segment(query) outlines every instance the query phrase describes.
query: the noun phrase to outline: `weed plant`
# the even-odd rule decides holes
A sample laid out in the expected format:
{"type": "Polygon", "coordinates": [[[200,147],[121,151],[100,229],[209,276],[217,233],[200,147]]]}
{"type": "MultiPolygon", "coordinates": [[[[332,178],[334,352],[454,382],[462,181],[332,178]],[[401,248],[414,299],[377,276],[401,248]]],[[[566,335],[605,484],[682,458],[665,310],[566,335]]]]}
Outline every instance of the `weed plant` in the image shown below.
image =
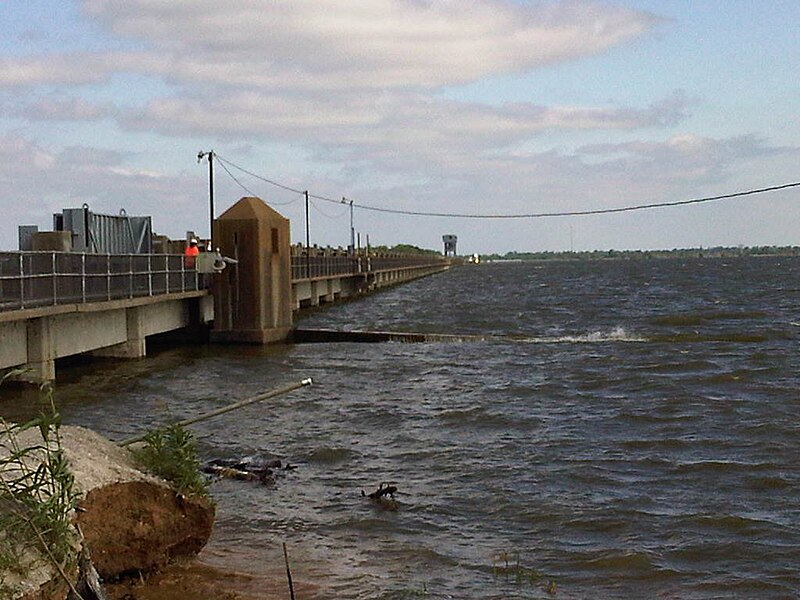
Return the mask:
{"type": "Polygon", "coordinates": [[[0,597],[11,597],[12,589],[9,578],[23,579],[31,569],[41,567],[32,557],[42,557],[64,576],[76,566],[79,546],[78,534],[71,523],[78,497],[74,484],[74,478],[68,467],[61,445],[60,433],[61,419],[54,406],[51,387],[43,385],[42,393],[47,409],[40,417],[22,424],[11,424],[0,418],[0,597]],[[23,432],[37,429],[42,440],[30,445],[21,445],[19,437],[23,432]]]}
{"type": "Polygon", "coordinates": [[[195,440],[190,431],[176,422],[164,427],[149,431],[143,441],[143,445],[132,450],[135,457],[146,470],[172,483],[180,494],[207,497],[208,481],[201,471],[195,440]]]}
{"type": "Polygon", "coordinates": [[[535,569],[526,567],[521,564],[519,552],[510,553],[506,551],[503,551],[494,556],[492,570],[495,580],[502,580],[506,583],[513,583],[517,586],[537,586],[551,596],[556,594],[557,590],[557,585],[555,581],[546,578],[542,573],[535,569]]]}

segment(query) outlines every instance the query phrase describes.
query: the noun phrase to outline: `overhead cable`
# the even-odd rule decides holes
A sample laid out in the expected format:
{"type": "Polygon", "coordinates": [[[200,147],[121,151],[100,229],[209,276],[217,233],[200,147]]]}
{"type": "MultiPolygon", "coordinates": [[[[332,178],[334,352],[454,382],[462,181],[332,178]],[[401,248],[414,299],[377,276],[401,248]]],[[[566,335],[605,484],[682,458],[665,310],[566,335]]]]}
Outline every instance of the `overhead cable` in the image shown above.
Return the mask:
{"type": "MultiPolygon", "coordinates": [[[[250,171],[220,156],[219,154],[215,153],[215,156],[228,174],[242,187],[246,190],[253,196],[257,195],[250,191],[235,178],[225,166],[225,164],[229,165],[234,168],[266,183],[297,194],[303,194],[304,190],[298,190],[266,178],[250,171]]],[[[291,204],[297,200],[292,200],[287,202],[277,202],[271,201],[270,204],[277,205],[286,205],[291,204]]]]}
{"type": "Polygon", "coordinates": [[[223,161],[219,160],[219,157],[217,156],[219,164],[232,180],[236,183],[243,189],[251,196],[256,196],[256,194],[250,190],[233,175],[227,167],[223,161]]]}
{"type": "MultiPolygon", "coordinates": [[[[419,216],[445,218],[478,219],[526,219],[560,217],[599,215],[704,203],[742,197],[792,188],[800,186],[800,182],[793,182],[784,184],[713,196],[703,197],[685,200],[649,203],[613,208],[570,211],[561,211],[514,214],[482,214],[434,212],[397,209],[367,205],[351,201],[353,207],[369,211],[411,216],[419,216]]],[[[217,158],[235,168],[271,185],[299,194],[304,194],[306,190],[298,190],[251,172],[215,154],[217,158]]],[[[310,198],[333,203],[340,204],[345,201],[308,193],[310,198]]]]}

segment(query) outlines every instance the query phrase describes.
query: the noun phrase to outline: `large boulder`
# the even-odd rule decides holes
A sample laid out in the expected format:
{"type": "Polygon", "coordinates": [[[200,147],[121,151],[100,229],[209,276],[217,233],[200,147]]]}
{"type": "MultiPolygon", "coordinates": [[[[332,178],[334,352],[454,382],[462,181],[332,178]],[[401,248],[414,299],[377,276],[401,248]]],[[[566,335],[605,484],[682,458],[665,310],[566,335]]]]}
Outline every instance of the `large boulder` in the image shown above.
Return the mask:
{"type": "MultiPolygon", "coordinates": [[[[142,471],[130,452],[91,430],[63,425],[60,430],[61,446],[75,480],[75,489],[81,495],[75,520],[95,567],[102,578],[111,579],[133,572],[145,572],[162,567],[176,557],[195,555],[205,545],[211,533],[214,517],[214,505],[205,498],[187,497],[177,493],[167,482],[142,471]]],[[[39,586],[50,586],[61,577],[45,569],[30,570],[28,578],[35,577],[40,581],[26,583],[27,595],[17,597],[26,599],[65,598],[60,589],[55,595],[39,595],[39,586]]],[[[42,443],[39,429],[28,429],[17,437],[21,448],[42,443]]]]}

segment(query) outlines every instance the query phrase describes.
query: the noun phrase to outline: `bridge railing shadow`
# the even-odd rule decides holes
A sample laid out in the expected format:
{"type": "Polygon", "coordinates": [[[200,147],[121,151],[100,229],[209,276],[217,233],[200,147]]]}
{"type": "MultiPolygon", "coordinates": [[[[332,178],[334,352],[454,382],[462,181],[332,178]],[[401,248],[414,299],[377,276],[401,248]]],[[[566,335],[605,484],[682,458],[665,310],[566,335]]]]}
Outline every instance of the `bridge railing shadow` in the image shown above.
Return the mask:
{"type": "Polygon", "coordinates": [[[39,251],[41,252],[0,252],[0,311],[7,311],[58,305],[116,300],[199,290],[206,287],[206,280],[191,266],[187,265],[182,255],[157,254],[105,254],[39,251]]]}

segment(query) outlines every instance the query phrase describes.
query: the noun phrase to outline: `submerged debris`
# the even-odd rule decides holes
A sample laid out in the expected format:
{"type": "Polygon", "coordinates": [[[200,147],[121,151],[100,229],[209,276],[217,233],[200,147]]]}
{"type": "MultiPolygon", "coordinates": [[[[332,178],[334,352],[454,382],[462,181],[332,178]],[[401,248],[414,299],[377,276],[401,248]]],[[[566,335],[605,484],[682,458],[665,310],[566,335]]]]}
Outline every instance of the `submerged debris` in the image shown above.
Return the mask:
{"type": "Polygon", "coordinates": [[[296,469],[297,467],[288,463],[284,466],[280,459],[268,459],[256,456],[249,456],[239,459],[214,459],[208,462],[202,470],[206,473],[227,478],[248,481],[258,481],[265,484],[274,483],[276,476],[282,472],[296,469]]]}
{"type": "Polygon", "coordinates": [[[368,494],[363,490],[361,490],[362,497],[367,497],[381,508],[389,510],[398,510],[399,505],[395,498],[395,494],[399,493],[397,487],[385,482],[381,482],[377,490],[368,494]]]}

